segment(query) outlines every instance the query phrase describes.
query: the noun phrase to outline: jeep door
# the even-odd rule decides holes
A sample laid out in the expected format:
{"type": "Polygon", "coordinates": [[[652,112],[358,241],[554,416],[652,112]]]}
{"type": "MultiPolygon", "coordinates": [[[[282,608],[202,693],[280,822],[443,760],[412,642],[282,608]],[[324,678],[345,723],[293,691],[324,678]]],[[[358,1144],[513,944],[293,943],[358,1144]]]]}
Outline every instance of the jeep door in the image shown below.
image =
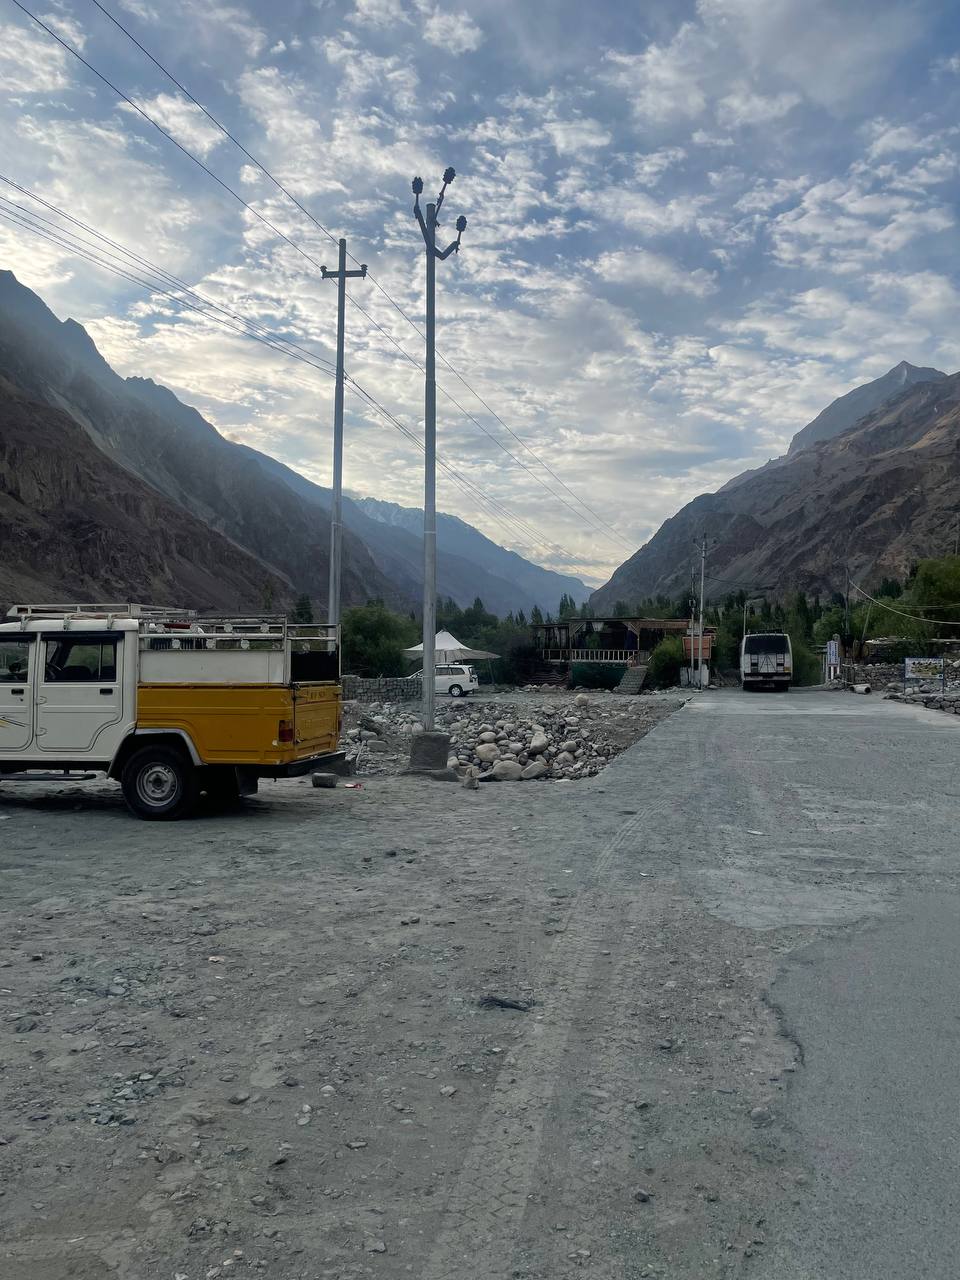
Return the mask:
{"type": "Polygon", "coordinates": [[[85,632],[72,630],[42,635],[35,661],[44,665],[38,672],[36,721],[38,748],[46,754],[64,756],[86,755],[97,760],[111,760],[122,730],[123,714],[122,664],[124,632],[85,632]]]}
{"type": "Polygon", "coordinates": [[[36,637],[31,635],[0,635],[0,757],[6,753],[22,751],[30,745],[33,735],[34,700],[33,691],[34,672],[32,659],[39,646],[35,643],[36,637]]]}

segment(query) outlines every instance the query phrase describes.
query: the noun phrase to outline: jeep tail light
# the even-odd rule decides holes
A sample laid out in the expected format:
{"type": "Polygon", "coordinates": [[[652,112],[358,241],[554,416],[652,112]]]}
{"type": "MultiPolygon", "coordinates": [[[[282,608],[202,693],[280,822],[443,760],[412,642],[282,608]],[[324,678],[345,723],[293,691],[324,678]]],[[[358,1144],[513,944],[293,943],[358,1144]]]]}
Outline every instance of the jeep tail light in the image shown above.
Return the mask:
{"type": "Polygon", "coordinates": [[[279,743],[293,743],[294,739],[294,723],[292,720],[284,719],[279,721],[278,736],[279,743]]]}

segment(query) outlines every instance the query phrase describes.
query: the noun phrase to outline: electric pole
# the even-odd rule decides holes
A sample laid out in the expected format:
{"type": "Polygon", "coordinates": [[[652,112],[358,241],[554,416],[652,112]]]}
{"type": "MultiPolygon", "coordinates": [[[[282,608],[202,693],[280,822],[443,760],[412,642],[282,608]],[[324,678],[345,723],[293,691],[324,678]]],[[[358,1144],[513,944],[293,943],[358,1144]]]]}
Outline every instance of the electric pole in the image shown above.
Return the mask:
{"type": "Polygon", "coordinates": [[[699,688],[703,689],[703,640],[704,618],[704,593],[706,552],[707,546],[705,533],[701,542],[701,570],[699,616],[699,644],[698,667],[698,677],[697,684],[699,688]]]}
{"type": "Polygon", "coordinates": [[[341,572],[342,564],[342,506],[343,450],[344,368],[346,283],[347,278],[366,278],[367,264],[362,264],[359,270],[346,270],[347,242],[342,237],[339,241],[339,264],[336,272],[328,271],[325,265],[320,266],[323,279],[337,279],[338,286],[336,379],[334,413],[333,469],[329,566],[328,624],[338,625],[340,621],[341,572]]]}
{"type": "Polygon", "coordinates": [[[423,190],[423,181],[419,176],[413,180],[414,210],[424,240],[426,252],[426,299],[425,418],[424,435],[425,457],[424,488],[424,585],[423,608],[423,724],[425,733],[434,730],[435,685],[436,589],[436,474],[435,273],[436,260],[444,261],[451,253],[458,253],[467,221],[462,214],[456,221],[457,238],[442,251],[436,249],[437,216],[443,204],[446,189],[456,176],[454,168],[444,170],[442,186],[436,201],[426,206],[426,218],[421,210],[419,198],[423,190]]]}

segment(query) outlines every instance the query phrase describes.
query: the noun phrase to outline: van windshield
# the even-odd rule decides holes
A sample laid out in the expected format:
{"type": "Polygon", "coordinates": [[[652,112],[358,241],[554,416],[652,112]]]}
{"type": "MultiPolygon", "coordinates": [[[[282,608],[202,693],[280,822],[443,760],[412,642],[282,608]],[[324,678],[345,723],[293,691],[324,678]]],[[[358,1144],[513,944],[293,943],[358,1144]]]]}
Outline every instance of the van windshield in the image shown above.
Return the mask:
{"type": "Polygon", "coordinates": [[[764,634],[748,635],[744,642],[744,654],[772,654],[787,653],[789,645],[789,639],[786,634],[778,633],[776,634],[764,634]]]}

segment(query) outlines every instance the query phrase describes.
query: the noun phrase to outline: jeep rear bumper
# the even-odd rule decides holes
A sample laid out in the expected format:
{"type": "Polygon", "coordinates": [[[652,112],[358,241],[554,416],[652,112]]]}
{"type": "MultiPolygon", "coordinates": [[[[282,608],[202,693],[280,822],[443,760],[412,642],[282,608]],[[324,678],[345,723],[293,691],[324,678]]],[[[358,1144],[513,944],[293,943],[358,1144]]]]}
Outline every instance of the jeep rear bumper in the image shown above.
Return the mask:
{"type": "Polygon", "coordinates": [[[339,751],[321,754],[273,766],[268,765],[246,766],[259,777],[268,778],[292,778],[301,777],[321,768],[333,772],[345,772],[347,765],[345,751],[339,751]]]}

